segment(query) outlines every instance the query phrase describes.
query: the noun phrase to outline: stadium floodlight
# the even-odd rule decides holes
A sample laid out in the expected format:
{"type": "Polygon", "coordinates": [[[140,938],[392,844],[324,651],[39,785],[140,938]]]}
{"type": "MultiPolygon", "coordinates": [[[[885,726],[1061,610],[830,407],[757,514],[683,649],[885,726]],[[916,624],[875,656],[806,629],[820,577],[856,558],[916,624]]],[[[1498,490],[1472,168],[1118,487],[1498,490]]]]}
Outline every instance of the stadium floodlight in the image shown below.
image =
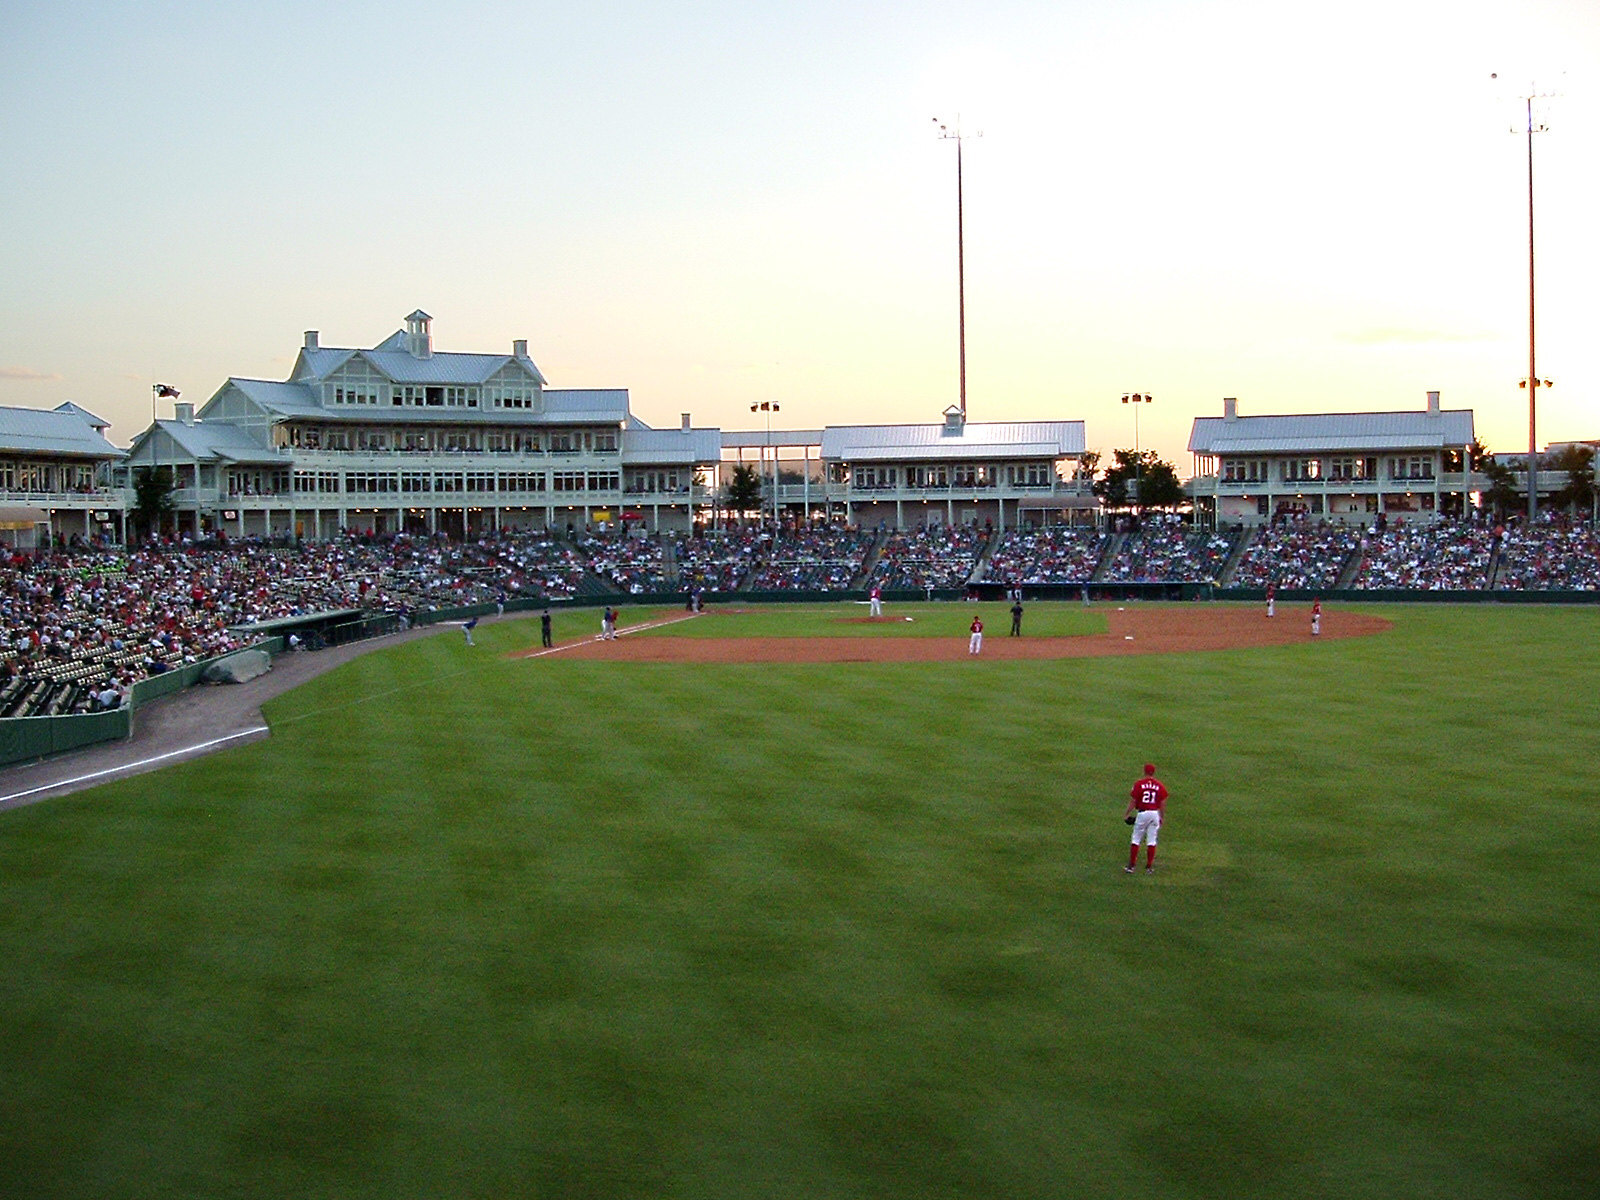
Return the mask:
{"type": "Polygon", "coordinates": [[[749,405],[752,412],[760,411],[766,414],[766,452],[772,459],[772,478],[773,518],[775,526],[780,521],[778,492],[779,478],[777,459],[772,444],[771,413],[782,410],[778,401],[763,401],[749,405]]]}
{"type": "Polygon", "coordinates": [[[1153,395],[1146,393],[1124,393],[1121,399],[1122,404],[1134,404],[1135,446],[1135,475],[1134,494],[1137,500],[1142,504],[1141,486],[1142,482],[1142,454],[1140,446],[1139,425],[1139,405],[1153,403],[1153,395]]]}
{"type": "MultiPolygon", "coordinates": [[[[1537,391],[1541,386],[1548,387],[1550,382],[1539,379],[1536,367],[1536,339],[1533,135],[1547,131],[1548,126],[1534,119],[1533,102],[1554,96],[1555,92],[1541,92],[1530,86],[1529,90],[1518,97],[1524,105],[1525,119],[1524,128],[1512,127],[1511,132],[1526,134],[1526,144],[1528,219],[1528,373],[1519,386],[1528,390],[1529,420],[1528,486],[1527,519],[1531,526],[1537,517],[1537,477],[1539,461],[1536,422],[1537,391]]],[[[1491,73],[1491,80],[1497,79],[1497,73],[1491,73]]]]}
{"type": "Polygon", "coordinates": [[[959,412],[964,426],[967,414],[966,391],[965,309],[964,300],[964,213],[962,159],[962,143],[966,138],[983,137],[982,132],[964,134],[960,128],[959,114],[953,127],[946,125],[937,117],[931,118],[939,128],[938,139],[955,141],[957,154],[958,246],[958,326],[959,348],[959,412]]]}

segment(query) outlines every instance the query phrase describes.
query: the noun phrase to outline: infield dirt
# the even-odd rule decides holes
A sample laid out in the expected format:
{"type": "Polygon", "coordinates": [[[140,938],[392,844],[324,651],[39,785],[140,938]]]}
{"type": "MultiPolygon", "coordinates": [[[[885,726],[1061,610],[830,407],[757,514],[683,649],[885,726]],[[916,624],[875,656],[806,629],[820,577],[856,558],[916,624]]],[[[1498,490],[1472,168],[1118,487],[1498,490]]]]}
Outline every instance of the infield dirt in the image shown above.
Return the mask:
{"type": "MultiPolygon", "coordinates": [[[[979,661],[1018,661],[1175,653],[1287,645],[1379,634],[1393,628],[1389,620],[1347,611],[1324,611],[1320,637],[1311,637],[1309,608],[1280,606],[1278,616],[1268,619],[1261,609],[1196,605],[1192,607],[1128,607],[1107,611],[1107,633],[1067,637],[1010,637],[998,629],[986,635],[979,661]]],[[[877,638],[869,637],[784,638],[766,637],[622,637],[613,641],[592,641],[566,647],[566,657],[629,662],[680,663],[739,663],[920,662],[968,659],[968,611],[954,606],[949,612],[950,637],[877,638]]],[[[700,619],[736,619],[736,614],[707,614],[700,619]]]]}

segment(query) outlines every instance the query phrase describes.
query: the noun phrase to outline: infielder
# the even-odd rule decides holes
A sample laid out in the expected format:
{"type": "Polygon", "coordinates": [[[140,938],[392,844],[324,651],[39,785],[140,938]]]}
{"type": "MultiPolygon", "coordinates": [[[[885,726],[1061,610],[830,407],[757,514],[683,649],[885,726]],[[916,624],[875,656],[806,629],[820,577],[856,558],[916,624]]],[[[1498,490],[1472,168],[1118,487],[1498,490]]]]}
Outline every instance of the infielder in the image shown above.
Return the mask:
{"type": "Polygon", "coordinates": [[[1147,763],[1144,767],[1144,776],[1133,785],[1123,819],[1133,825],[1129,859],[1124,873],[1133,873],[1136,868],[1140,841],[1144,840],[1146,848],[1146,874],[1153,874],[1159,831],[1168,794],[1167,789],[1155,776],[1155,765],[1147,763]]]}
{"type": "Polygon", "coordinates": [[[874,584],[869,593],[870,603],[870,608],[869,615],[872,617],[882,617],[881,588],[878,584],[874,584]]]}
{"type": "Polygon", "coordinates": [[[472,635],[474,629],[478,623],[478,618],[474,617],[463,623],[463,629],[465,637],[465,645],[474,647],[475,643],[472,635]]]}
{"type": "Polygon", "coordinates": [[[983,623],[979,617],[974,616],[970,628],[969,655],[978,655],[981,651],[983,631],[983,623]]]}

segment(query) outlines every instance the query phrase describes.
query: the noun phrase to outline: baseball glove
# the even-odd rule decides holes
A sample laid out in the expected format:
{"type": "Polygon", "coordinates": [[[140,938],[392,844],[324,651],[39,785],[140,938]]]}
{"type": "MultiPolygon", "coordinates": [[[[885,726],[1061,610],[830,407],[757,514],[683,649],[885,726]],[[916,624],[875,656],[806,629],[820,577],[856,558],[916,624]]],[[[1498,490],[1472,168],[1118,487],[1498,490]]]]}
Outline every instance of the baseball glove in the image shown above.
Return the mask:
{"type": "Polygon", "coordinates": [[[1124,818],[1124,823],[1131,826],[1135,824],[1136,818],[1134,814],[1129,814],[1124,818]]]}

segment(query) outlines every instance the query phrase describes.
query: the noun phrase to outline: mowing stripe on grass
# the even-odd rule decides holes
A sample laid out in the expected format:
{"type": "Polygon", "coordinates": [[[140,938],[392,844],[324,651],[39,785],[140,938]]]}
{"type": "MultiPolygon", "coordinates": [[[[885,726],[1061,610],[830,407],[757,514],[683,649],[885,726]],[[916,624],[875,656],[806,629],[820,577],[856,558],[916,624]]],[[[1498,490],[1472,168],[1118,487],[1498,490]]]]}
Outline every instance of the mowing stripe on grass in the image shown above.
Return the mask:
{"type": "MultiPolygon", "coordinates": [[[[432,675],[425,680],[368,694],[343,703],[303,712],[294,716],[280,719],[279,724],[285,725],[349,708],[375,700],[413,691],[420,687],[433,686],[439,682],[469,674],[487,664],[481,664],[456,671],[432,675]]],[[[685,613],[654,622],[649,622],[618,631],[618,635],[641,632],[691,619],[702,614],[685,613]]],[[[580,639],[559,646],[524,652],[517,655],[517,659],[534,659],[588,645],[589,639],[580,639]]],[[[503,661],[495,658],[492,662],[503,661]]]]}
{"type": "Polygon", "coordinates": [[[203,753],[223,744],[242,738],[269,734],[269,727],[262,725],[126,764],[16,792],[0,798],[0,811],[19,806],[27,801],[28,797],[41,798],[46,793],[97,780],[109,780],[125,775],[134,774],[158,764],[203,753]]]}

